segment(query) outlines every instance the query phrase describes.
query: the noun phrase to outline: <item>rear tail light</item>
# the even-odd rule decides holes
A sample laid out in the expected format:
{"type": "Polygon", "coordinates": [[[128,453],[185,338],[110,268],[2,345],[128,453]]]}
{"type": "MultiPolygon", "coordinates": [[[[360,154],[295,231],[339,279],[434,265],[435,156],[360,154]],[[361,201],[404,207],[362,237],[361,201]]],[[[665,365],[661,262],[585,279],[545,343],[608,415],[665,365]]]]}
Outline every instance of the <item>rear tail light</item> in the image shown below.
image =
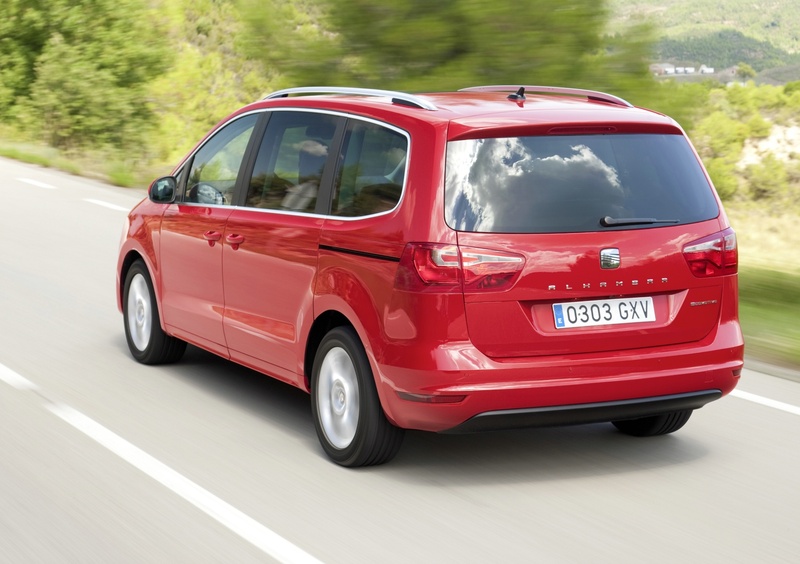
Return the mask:
{"type": "Polygon", "coordinates": [[[396,279],[396,287],[407,290],[440,292],[461,291],[504,290],[513,285],[524,265],[524,258],[517,254],[501,251],[425,243],[411,243],[406,246],[400,262],[396,279]]]}
{"type": "Polygon", "coordinates": [[[730,228],[723,231],[702,239],[695,241],[684,247],[683,251],[684,257],[692,273],[698,277],[709,277],[733,274],[738,271],[738,250],[735,232],[730,228]]]}
{"type": "Polygon", "coordinates": [[[509,288],[519,275],[524,265],[524,257],[510,253],[466,248],[461,248],[461,262],[464,287],[464,291],[477,290],[499,290],[509,288]]]}
{"type": "Polygon", "coordinates": [[[427,245],[409,245],[412,249],[413,265],[417,274],[425,285],[460,285],[460,264],[458,247],[449,245],[445,246],[427,245]]]}

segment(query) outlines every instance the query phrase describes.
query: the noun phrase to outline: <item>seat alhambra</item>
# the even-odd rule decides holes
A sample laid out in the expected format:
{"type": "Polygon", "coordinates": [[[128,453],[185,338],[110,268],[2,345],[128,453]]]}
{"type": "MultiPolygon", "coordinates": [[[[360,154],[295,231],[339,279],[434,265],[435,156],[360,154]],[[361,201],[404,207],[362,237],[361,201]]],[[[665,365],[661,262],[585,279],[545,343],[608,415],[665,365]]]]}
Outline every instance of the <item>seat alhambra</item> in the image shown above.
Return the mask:
{"type": "Polygon", "coordinates": [[[453,92],[418,94],[354,88],[299,88],[276,92],[225,117],[167,176],[152,182],[148,197],[129,214],[119,255],[117,296],[131,355],[146,365],[178,361],[189,343],[309,392],[316,433],[326,454],[344,467],[381,464],[397,454],[405,429],[458,433],[538,426],[610,422],[622,433],[638,436],[660,435],[681,429],[695,410],[733,390],[743,367],[743,341],[737,314],[737,242],[712,183],[685,133],[674,120],[605,93],[557,87],[484,86],[453,92]]]}

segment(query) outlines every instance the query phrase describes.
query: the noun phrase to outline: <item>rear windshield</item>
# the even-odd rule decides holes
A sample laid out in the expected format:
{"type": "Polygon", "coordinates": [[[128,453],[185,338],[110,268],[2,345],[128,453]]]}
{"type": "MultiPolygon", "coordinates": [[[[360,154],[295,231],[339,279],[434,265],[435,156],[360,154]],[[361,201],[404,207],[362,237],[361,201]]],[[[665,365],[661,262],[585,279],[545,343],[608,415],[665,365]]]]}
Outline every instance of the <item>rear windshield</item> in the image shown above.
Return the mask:
{"type": "Polygon", "coordinates": [[[643,134],[617,134],[611,135],[540,136],[450,141],[447,145],[446,194],[446,223],[455,230],[474,232],[537,233],[582,232],[615,229],[632,229],[692,223],[714,218],[719,212],[715,198],[694,154],[685,138],[680,135],[643,134]]]}

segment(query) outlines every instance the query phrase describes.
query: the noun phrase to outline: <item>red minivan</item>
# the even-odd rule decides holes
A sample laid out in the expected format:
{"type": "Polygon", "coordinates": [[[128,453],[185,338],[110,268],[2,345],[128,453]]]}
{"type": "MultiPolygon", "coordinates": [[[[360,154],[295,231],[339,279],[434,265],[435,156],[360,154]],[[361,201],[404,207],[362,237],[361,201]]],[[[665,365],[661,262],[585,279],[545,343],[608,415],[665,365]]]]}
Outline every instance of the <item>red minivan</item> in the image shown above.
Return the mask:
{"type": "Polygon", "coordinates": [[[279,91],[241,109],[219,123],[167,177],[158,179],[128,217],[117,266],[118,300],[131,353],[141,363],[177,362],[189,343],[310,392],[315,426],[323,449],[338,465],[357,466],[385,463],[398,452],[405,428],[441,432],[468,432],[534,426],[610,422],[626,434],[652,437],[682,428],[694,410],[732,391],[743,367],[743,341],[737,316],[737,241],[706,172],[683,130],[671,119],[601,92],[553,87],[484,86],[451,92],[415,95],[383,90],[314,87],[279,91]]]}

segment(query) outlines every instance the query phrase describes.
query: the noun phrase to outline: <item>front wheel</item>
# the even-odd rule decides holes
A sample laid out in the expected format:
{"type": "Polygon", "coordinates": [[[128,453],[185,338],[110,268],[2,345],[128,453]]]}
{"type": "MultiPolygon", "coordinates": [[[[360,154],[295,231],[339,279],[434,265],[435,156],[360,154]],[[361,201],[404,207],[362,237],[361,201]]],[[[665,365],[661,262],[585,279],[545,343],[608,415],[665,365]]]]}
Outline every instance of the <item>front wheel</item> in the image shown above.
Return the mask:
{"type": "Polygon", "coordinates": [[[683,427],[692,414],[692,410],[682,410],[659,415],[630,420],[612,421],[613,425],[620,431],[626,434],[634,436],[645,437],[662,435],[671,433],[676,431],[683,427]]]}
{"type": "Polygon", "coordinates": [[[181,358],[186,348],[186,342],[170,336],[162,331],[155,295],[150,277],[146,267],[142,261],[138,259],[129,269],[125,279],[123,299],[123,311],[125,334],[130,352],[136,360],[144,364],[159,364],[175,362],[181,358]]]}
{"type": "Polygon", "coordinates": [[[348,327],[339,327],[332,330],[323,338],[314,360],[311,383],[312,412],[317,435],[324,450],[329,457],[342,466],[353,467],[382,464],[393,458],[399,450],[403,436],[403,430],[396,427],[387,420],[381,407],[368,359],[361,343],[353,330],[348,327]]]}

